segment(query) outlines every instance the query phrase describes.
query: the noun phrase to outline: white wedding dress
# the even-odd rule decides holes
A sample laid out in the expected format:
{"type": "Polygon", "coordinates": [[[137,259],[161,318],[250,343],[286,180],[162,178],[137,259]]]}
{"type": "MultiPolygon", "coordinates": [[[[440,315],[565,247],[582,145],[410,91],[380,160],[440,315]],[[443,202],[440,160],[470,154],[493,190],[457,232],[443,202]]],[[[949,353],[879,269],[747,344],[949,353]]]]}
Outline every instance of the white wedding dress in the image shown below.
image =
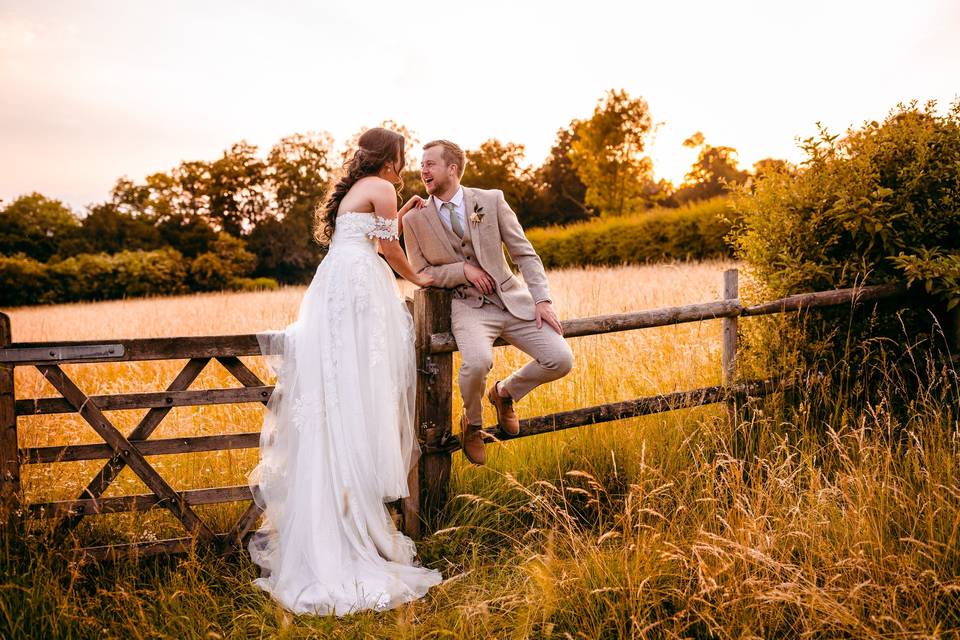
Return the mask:
{"type": "Polygon", "coordinates": [[[376,251],[377,238],[397,238],[397,221],[362,212],[346,212],[339,215],[328,253],[319,266],[303,298],[296,321],[283,330],[258,333],[261,350],[278,379],[267,405],[260,441],[261,460],[248,478],[256,503],[265,510],[264,525],[254,533],[247,547],[252,559],[262,570],[254,584],[294,613],[346,615],[364,609],[385,610],[420,597],[443,579],[440,572],[419,565],[413,540],[396,529],[385,502],[408,496],[407,476],[420,454],[414,426],[415,364],[413,323],[391,269],[376,251]]]}

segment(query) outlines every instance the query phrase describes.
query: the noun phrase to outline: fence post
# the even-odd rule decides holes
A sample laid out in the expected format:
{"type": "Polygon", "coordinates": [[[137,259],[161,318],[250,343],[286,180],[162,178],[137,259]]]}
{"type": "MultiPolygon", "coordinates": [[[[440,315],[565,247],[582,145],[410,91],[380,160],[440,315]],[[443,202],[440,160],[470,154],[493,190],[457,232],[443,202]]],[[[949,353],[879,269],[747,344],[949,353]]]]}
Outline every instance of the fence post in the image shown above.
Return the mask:
{"type": "MultiPolygon", "coordinates": [[[[734,385],[736,373],[737,337],[737,317],[722,318],[722,384],[728,388],[734,385]]],[[[723,285],[723,298],[727,300],[739,298],[738,275],[738,269],[729,269],[724,272],[723,285]]],[[[732,424],[735,420],[736,414],[736,403],[732,398],[727,400],[727,409],[732,424]]]]}
{"type": "MultiPolygon", "coordinates": [[[[20,477],[17,426],[15,410],[14,375],[14,366],[0,364],[0,517],[0,522],[5,523],[10,522],[18,506],[20,487],[20,477]]],[[[10,317],[0,312],[0,348],[7,347],[12,341],[10,317]]]]}
{"type": "MultiPolygon", "coordinates": [[[[426,447],[436,446],[450,437],[452,414],[452,353],[430,354],[430,336],[435,333],[450,332],[450,290],[434,288],[418,289],[414,297],[414,317],[416,341],[417,382],[416,395],[416,425],[419,442],[426,447]]],[[[446,502],[452,455],[448,452],[433,452],[423,451],[417,466],[410,476],[410,495],[403,503],[405,533],[415,539],[419,539],[421,524],[435,524],[437,516],[446,502]]]]}

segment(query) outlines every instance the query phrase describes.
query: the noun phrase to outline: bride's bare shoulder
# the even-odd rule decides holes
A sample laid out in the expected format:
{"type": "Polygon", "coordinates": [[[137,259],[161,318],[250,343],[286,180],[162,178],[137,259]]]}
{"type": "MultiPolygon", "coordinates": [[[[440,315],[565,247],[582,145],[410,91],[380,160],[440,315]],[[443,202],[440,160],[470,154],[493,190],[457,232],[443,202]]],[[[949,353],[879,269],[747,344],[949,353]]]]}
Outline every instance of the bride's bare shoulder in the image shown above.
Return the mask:
{"type": "Polygon", "coordinates": [[[387,199],[394,201],[396,197],[396,190],[390,182],[378,176],[364,176],[356,181],[349,189],[342,199],[339,210],[341,213],[347,211],[356,211],[372,213],[376,208],[376,202],[387,199]]]}

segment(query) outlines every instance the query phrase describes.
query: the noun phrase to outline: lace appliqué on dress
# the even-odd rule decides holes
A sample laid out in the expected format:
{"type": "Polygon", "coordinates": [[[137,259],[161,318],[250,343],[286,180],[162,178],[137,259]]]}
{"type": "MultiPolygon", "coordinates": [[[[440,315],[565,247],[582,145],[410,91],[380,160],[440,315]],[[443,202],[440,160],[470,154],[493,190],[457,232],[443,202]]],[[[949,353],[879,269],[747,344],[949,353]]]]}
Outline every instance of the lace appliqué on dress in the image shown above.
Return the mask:
{"type": "Polygon", "coordinates": [[[371,238],[388,239],[395,240],[399,238],[399,226],[397,218],[383,218],[374,214],[371,216],[373,223],[373,227],[367,231],[367,236],[371,238]]]}
{"type": "Polygon", "coordinates": [[[324,417],[324,406],[319,394],[313,393],[301,395],[297,397],[294,403],[292,421],[296,431],[301,432],[310,422],[324,417]]]}

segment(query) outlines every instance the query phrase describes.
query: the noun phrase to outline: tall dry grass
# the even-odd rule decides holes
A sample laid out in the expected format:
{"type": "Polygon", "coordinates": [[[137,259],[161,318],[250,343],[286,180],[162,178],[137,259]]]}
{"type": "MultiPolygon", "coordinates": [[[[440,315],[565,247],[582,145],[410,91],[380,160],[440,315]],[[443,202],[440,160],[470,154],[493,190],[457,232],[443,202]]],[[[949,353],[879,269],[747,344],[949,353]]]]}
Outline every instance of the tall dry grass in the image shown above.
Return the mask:
{"type": "MultiPolygon", "coordinates": [[[[953,367],[915,355],[919,364],[939,373],[906,423],[882,405],[866,405],[815,383],[801,390],[800,404],[770,401],[745,408],[736,426],[717,408],[702,408],[590,427],[489,446],[488,465],[476,469],[455,456],[444,526],[418,545],[424,563],[440,569],[447,580],[418,602],[381,614],[366,612],[343,619],[292,617],[250,586],[256,570],[245,556],[225,560],[205,555],[98,566],[72,566],[43,544],[42,531],[25,538],[5,538],[0,563],[6,578],[0,588],[0,630],[8,637],[378,637],[421,638],[821,637],[956,637],[960,628],[960,450],[957,379],[953,367]]],[[[517,407],[526,416],[718,382],[719,378],[719,322],[713,322],[571,340],[577,364],[570,376],[535,391],[517,407]]],[[[293,318],[301,290],[276,291],[14,310],[14,337],[17,341],[245,332],[280,326],[293,318]]],[[[716,299],[726,262],[688,265],[552,272],[551,289],[563,316],[574,317],[716,299]]],[[[156,457],[155,461],[176,488],[240,483],[257,456],[250,451],[156,457]]],[[[159,389],[176,374],[176,364],[74,365],[70,369],[87,393],[159,389]]],[[[258,428],[257,407],[176,408],[163,433],[211,433],[258,428]]],[[[85,540],[140,539],[177,533],[169,517],[160,513],[91,517],[79,534],[85,540]]],[[[24,468],[28,500],[71,498],[95,469],[72,463],[24,468]]],[[[50,417],[21,422],[21,446],[97,439],[73,419],[50,417]]],[[[53,394],[33,373],[17,371],[17,396],[53,394]]],[[[499,378],[525,359],[512,349],[499,349],[493,374],[499,378]]],[[[224,527],[241,507],[203,507],[201,515],[224,527]]],[[[132,474],[122,477],[116,492],[143,491],[132,474]]],[[[226,384],[227,374],[213,370],[200,385],[226,384]]],[[[130,428],[140,412],[115,412],[125,427],[130,428]]],[[[247,362],[265,377],[258,358],[247,362]]]]}

